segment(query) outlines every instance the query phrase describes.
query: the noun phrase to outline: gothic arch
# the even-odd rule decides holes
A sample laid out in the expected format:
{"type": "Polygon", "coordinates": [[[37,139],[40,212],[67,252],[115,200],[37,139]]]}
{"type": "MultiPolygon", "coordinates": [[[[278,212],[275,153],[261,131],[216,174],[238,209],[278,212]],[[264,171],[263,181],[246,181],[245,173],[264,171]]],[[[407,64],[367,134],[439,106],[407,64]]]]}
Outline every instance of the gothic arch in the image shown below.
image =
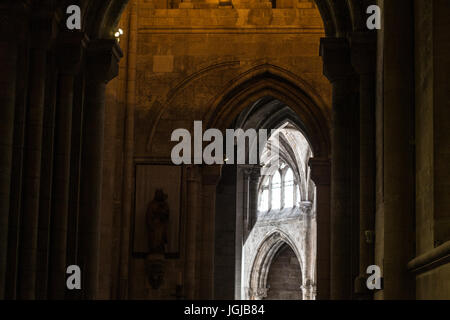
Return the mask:
{"type": "Polygon", "coordinates": [[[281,68],[268,64],[264,64],[249,70],[231,82],[229,86],[212,102],[210,111],[205,120],[208,128],[217,128],[223,131],[230,126],[235,119],[237,119],[244,109],[250,106],[260,99],[266,97],[270,97],[279,100],[292,109],[297,117],[301,120],[301,129],[305,135],[310,139],[310,143],[316,157],[328,157],[330,150],[330,110],[310,85],[299,77],[281,68]]]}
{"type": "MultiPolygon", "coordinates": [[[[295,138],[292,139],[284,133],[279,133],[279,148],[272,146],[272,148],[277,148],[278,152],[269,156],[268,161],[270,163],[271,156],[275,156],[287,164],[292,169],[299,188],[300,197],[303,199],[309,199],[308,189],[307,185],[309,176],[308,175],[308,157],[302,161],[297,157],[300,156],[293,148],[296,143],[295,138]]],[[[307,138],[294,122],[293,122],[288,118],[280,122],[275,126],[269,128],[279,128],[281,125],[286,124],[292,129],[299,130],[303,137],[308,143],[309,150],[311,151],[311,147],[307,138]]],[[[261,190],[262,185],[266,182],[268,178],[278,168],[274,168],[266,172],[267,176],[263,176],[260,180],[258,186],[258,190],[261,190]]],[[[310,157],[315,157],[312,153],[310,157]]],[[[298,139],[297,142],[299,144],[298,139]]]]}
{"type": "Polygon", "coordinates": [[[300,267],[303,273],[303,264],[298,249],[288,235],[280,230],[276,230],[267,236],[261,243],[253,259],[252,267],[250,273],[247,293],[248,297],[253,300],[256,297],[265,297],[267,293],[267,280],[270,267],[277,253],[284,244],[287,244],[294,252],[300,264],[300,267]]]}

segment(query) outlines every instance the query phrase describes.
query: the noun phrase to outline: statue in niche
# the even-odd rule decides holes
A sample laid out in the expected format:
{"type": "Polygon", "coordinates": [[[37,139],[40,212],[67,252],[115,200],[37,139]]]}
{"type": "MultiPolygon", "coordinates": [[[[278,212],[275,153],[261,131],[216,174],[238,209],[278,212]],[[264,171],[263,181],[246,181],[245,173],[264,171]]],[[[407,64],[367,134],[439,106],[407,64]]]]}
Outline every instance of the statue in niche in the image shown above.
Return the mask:
{"type": "Polygon", "coordinates": [[[146,220],[148,235],[148,252],[152,254],[164,254],[168,241],[169,214],[170,212],[169,206],[167,200],[167,196],[162,189],[157,189],[154,195],[154,199],[149,203],[146,214],[146,220]]]}

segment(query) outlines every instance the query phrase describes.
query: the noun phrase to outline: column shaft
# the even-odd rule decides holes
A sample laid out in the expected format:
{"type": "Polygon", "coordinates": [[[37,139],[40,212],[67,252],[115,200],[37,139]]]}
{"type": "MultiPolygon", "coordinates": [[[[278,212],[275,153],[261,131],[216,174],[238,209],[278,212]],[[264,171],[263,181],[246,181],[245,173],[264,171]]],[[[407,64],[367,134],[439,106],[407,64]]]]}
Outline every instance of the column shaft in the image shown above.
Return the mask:
{"type": "Polygon", "coordinates": [[[102,172],[103,162],[104,115],[105,91],[106,83],[91,77],[87,82],[85,107],[84,111],[82,159],[81,176],[80,201],[80,218],[79,222],[80,230],[80,239],[79,248],[80,252],[79,261],[82,269],[84,289],[84,299],[94,299],[97,291],[98,271],[98,259],[101,200],[102,172]]]}
{"type": "Polygon", "coordinates": [[[28,109],[26,119],[27,128],[26,133],[23,190],[23,207],[21,225],[21,246],[19,260],[19,290],[18,294],[21,299],[35,299],[36,271],[37,247],[38,234],[39,200],[42,148],[42,140],[46,66],[47,50],[44,48],[35,48],[31,50],[30,59],[30,74],[29,97],[28,109]]]}
{"type": "Polygon", "coordinates": [[[70,165],[71,134],[72,120],[73,88],[74,80],[73,75],[61,74],[59,82],[59,95],[56,113],[54,173],[53,188],[52,224],[50,249],[51,247],[50,264],[50,298],[59,299],[63,299],[65,290],[66,251],[69,199],[70,165]]]}
{"type": "Polygon", "coordinates": [[[331,226],[331,284],[330,291],[332,299],[344,299],[348,298],[351,291],[351,282],[350,278],[351,262],[350,252],[351,216],[351,177],[349,167],[351,160],[351,147],[349,127],[349,115],[347,111],[350,107],[349,98],[351,91],[349,91],[350,84],[348,79],[341,79],[333,82],[333,106],[332,119],[333,123],[332,136],[331,196],[332,205],[331,226]]]}
{"type": "Polygon", "coordinates": [[[53,187],[51,227],[49,296],[53,299],[64,299],[65,288],[68,227],[70,188],[70,172],[72,140],[72,123],[74,96],[74,79],[79,70],[85,47],[85,38],[83,34],[79,33],[67,33],[62,36],[58,46],[58,67],[60,71],[56,112],[54,158],[53,187]]]}
{"type": "Polygon", "coordinates": [[[213,299],[214,273],[214,253],[215,241],[214,237],[215,227],[215,212],[216,187],[221,175],[221,166],[216,165],[214,166],[206,166],[202,168],[202,210],[201,228],[202,232],[201,237],[201,266],[200,286],[199,299],[213,299]]]}
{"type": "Polygon", "coordinates": [[[16,108],[17,101],[20,100],[21,79],[22,80],[20,72],[24,63],[21,59],[23,50],[21,50],[24,45],[28,30],[27,26],[28,12],[27,4],[18,1],[0,8],[0,19],[1,23],[0,38],[0,68],[1,72],[0,79],[0,300],[4,299],[7,284],[10,280],[10,275],[7,276],[9,243],[8,242],[10,220],[9,216],[14,206],[12,185],[14,164],[13,163],[14,134],[15,130],[16,108]]]}
{"type": "Polygon", "coordinates": [[[248,231],[250,231],[256,223],[258,210],[258,185],[261,174],[261,169],[258,165],[248,170],[249,184],[249,189],[248,187],[249,192],[248,197],[249,195],[249,202],[248,226],[248,231]]]}
{"type": "Polygon", "coordinates": [[[316,284],[316,299],[321,300],[330,299],[330,207],[331,203],[330,182],[330,163],[329,159],[313,158],[309,160],[309,165],[311,169],[311,178],[314,182],[316,186],[316,219],[317,227],[316,236],[317,240],[316,247],[316,274],[315,278],[316,284]]]}
{"type": "Polygon", "coordinates": [[[353,34],[351,38],[352,56],[352,64],[359,76],[359,189],[359,274],[355,281],[355,293],[359,294],[359,298],[370,299],[371,295],[367,288],[366,281],[368,276],[366,272],[367,267],[374,264],[374,241],[373,236],[375,216],[375,97],[376,44],[376,34],[373,32],[359,32],[353,34]]]}
{"type": "Polygon", "coordinates": [[[8,228],[10,204],[11,171],[12,167],[13,140],[16,88],[17,44],[10,42],[0,42],[0,70],[2,70],[2,75],[0,79],[0,106],[1,104],[0,113],[0,300],[4,298],[6,266],[6,259],[8,244],[8,228]]]}
{"type": "Polygon", "coordinates": [[[83,294],[83,299],[95,299],[97,295],[98,283],[98,273],[100,225],[100,217],[102,193],[103,159],[105,107],[105,91],[107,82],[117,75],[119,58],[122,57],[122,53],[115,40],[98,40],[91,43],[88,49],[87,58],[88,71],[85,95],[85,105],[83,117],[81,172],[79,227],[79,261],[83,276],[84,289],[83,294]]]}
{"type": "Polygon", "coordinates": [[[321,42],[321,53],[324,63],[324,74],[331,81],[333,89],[332,101],[332,130],[331,134],[332,146],[331,181],[331,199],[332,207],[330,220],[331,230],[331,269],[330,298],[335,299],[350,299],[352,291],[352,281],[351,276],[352,258],[351,254],[352,190],[351,181],[352,147],[351,116],[352,109],[357,103],[358,86],[353,68],[351,64],[349,45],[347,40],[342,38],[323,38],[321,42]]]}
{"type": "Polygon", "coordinates": [[[201,179],[199,178],[198,167],[192,166],[187,169],[188,174],[187,181],[187,188],[188,196],[187,201],[186,236],[187,236],[186,243],[186,256],[184,282],[185,288],[185,299],[196,299],[196,283],[197,253],[198,213],[201,208],[199,205],[200,201],[201,179]]]}
{"type": "Polygon", "coordinates": [[[376,257],[377,263],[382,269],[384,280],[384,290],[375,293],[377,298],[390,299],[410,299],[415,297],[415,285],[414,276],[406,271],[407,264],[415,255],[415,198],[415,148],[413,142],[415,138],[414,127],[415,122],[414,101],[414,7],[409,0],[398,0],[396,1],[383,1],[384,22],[382,30],[378,33],[382,40],[382,49],[383,63],[379,72],[383,95],[380,99],[380,108],[382,105],[382,136],[378,136],[382,147],[382,200],[377,203],[377,223],[377,240],[376,257]]]}
{"type": "Polygon", "coordinates": [[[136,99],[136,77],[138,22],[138,0],[132,0],[129,20],[129,34],[127,55],[128,57],[127,70],[126,113],[125,133],[124,162],[123,207],[121,226],[120,245],[121,250],[120,259],[120,268],[119,297],[122,299],[127,298],[128,294],[129,253],[130,241],[130,224],[133,206],[133,199],[132,199],[134,183],[134,118],[136,99]]]}
{"type": "Polygon", "coordinates": [[[366,289],[367,267],[374,263],[374,243],[374,239],[370,239],[372,230],[374,232],[375,208],[375,89],[374,74],[366,74],[360,76],[360,212],[359,223],[360,227],[359,250],[359,270],[362,281],[358,289],[366,289]],[[366,240],[366,232],[369,232],[367,236],[366,240]]]}

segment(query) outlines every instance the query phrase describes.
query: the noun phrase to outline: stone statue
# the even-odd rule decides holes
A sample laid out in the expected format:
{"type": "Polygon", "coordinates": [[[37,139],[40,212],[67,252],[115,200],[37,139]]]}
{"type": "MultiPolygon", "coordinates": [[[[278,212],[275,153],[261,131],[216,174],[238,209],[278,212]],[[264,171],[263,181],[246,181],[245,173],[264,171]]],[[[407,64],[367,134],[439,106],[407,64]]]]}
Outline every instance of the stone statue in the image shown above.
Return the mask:
{"type": "Polygon", "coordinates": [[[149,203],[146,214],[146,221],[148,233],[148,247],[149,253],[164,254],[165,252],[165,248],[168,242],[168,235],[169,213],[170,212],[169,207],[167,200],[167,196],[162,189],[157,189],[154,195],[154,199],[149,203]]]}

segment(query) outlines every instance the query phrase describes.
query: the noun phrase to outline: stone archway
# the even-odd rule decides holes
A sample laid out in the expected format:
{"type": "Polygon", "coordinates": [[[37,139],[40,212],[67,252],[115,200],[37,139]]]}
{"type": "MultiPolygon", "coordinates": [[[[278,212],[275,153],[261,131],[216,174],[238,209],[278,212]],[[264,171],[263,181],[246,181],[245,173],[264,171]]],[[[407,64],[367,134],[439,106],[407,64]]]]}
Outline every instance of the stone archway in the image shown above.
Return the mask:
{"type": "MultiPolygon", "coordinates": [[[[328,298],[330,295],[330,235],[331,231],[330,226],[330,160],[329,156],[330,152],[331,138],[325,143],[329,130],[324,126],[315,132],[327,133],[322,138],[322,148],[313,150],[317,156],[315,159],[311,159],[310,164],[313,179],[316,183],[318,190],[318,212],[327,212],[327,214],[318,215],[318,230],[322,230],[324,237],[320,238],[318,245],[319,256],[318,257],[318,298],[328,298]],[[321,258],[321,252],[325,255],[321,258]]],[[[347,43],[347,38],[352,31],[357,31],[362,30],[361,24],[358,19],[362,12],[363,4],[359,5],[358,1],[348,0],[342,0],[338,1],[330,0],[315,0],[323,19],[327,37],[333,40],[338,39],[338,43],[342,42],[347,43]]],[[[111,37],[113,29],[127,0],[113,0],[106,2],[99,2],[93,5],[92,2],[85,1],[82,3],[88,3],[91,30],[94,39],[97,37],[111,37]],[[92,22],[96,20],[99,22],[92,22]]],[[[121,247],[127,247],[125,242],[121,247]]],[[[128,277],[124,274],[124,278],[128,277]]]]}
{"type": "MultiPolygon", "coordinates": [[[[297,247],[287,235],[279,230],[273,232],[262,241],[255,255],[250,273],[248,286],[245,291],[245,298],[252,300],[261,300],[267,297],[268,291],[268,277],[270,269],[281,248],[286,244],[295,254],[302,269],[302,262],[297,247]]],[[[299,291],[300,289],[302,279],[299,279],[299,291]]]]}
{"type": "MultiPolygon", "coordinates": [[[[299,78],[275,66],[263,65],[250,70],[238,79],[215,100],[208,116],[208,127],[217,128],[223,131],[231,125],[240,125],[244,130],[253,126],[246,127],[245,123],[233,123],[244,111],[248,107],[263,98],[279,100],[286,107],[276,111],[268,112],[271,116],[262,123],[262,127],[252,127],[256,129],[273,129],[287,120],[295,124],[308,140],[313,151],[314,157],[310,159],[308,164],[311,170],[311,177],[315,184],[317,197],[316,201],[317,245],[316,266],[317,270],[316,281],[318,299],[328,299],[330,284],[330,204],[330,151],[329,110],[309,86],[299,78]]],[[[252,168],[248,168],[246,175],[250,188],[249,194],[255,194],[249,199],[257,199],[257,188],[260,174],[252,168]]],[[[250,200],[250,207],[249,211],[254,212],[256,208],[256,200],[250,200]]],[[[236,270],[238,275],[240,269],[237,265],[236,270]]],[[[236,256],[241,253],[237,249],[236,256]]],[[[245,239],[245,231],[242,235],[245,239]]]]}
{"type": "Polygon", "coordinates": [[[286,244],[281,247],[269,268],[267,279],[267,295],[266,300],[303,300],[303,286],[299,286],[302,282],[302,271],[299,262],[292,249],[286,244]]]}

